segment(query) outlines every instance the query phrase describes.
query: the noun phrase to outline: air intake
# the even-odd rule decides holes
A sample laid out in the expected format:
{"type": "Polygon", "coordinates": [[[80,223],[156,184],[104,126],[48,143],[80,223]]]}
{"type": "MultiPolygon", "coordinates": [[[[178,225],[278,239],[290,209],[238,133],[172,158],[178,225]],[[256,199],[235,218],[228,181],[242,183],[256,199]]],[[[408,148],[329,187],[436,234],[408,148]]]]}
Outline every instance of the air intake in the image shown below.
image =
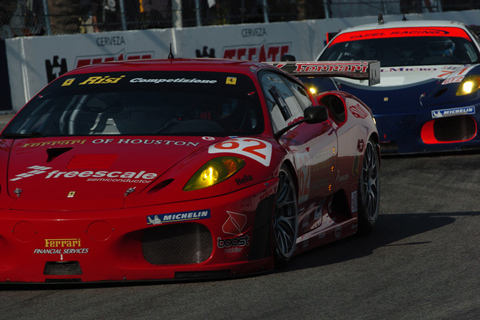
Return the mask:
{"type": "Polygon", "coordinates": [[[82,270],[78,261],[61,261],[57,262],[53,261],[49,261],[51,262],[46,262],[44,270],[44,275],[80,275],[82,274],[82,270]]]}
{"type": "Polygon", "coordinates": [[[208,259],[212,253],[213,249],[213,242],[212,237],[209,231],[205,226],[195,223],[180,223],[155,227],[145,230],[142,241],[143,254],[146,261],[152,264],[159,265],[184,264],[193,264],[200,263],[208,259]]]}

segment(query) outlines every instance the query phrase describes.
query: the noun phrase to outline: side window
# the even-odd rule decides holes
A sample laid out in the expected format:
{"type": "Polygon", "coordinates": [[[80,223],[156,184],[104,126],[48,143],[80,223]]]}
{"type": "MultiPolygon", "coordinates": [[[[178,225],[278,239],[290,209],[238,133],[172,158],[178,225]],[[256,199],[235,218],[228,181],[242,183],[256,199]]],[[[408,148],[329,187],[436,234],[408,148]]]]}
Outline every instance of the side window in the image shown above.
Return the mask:
{"type": "Polygon", "coordinates": [[[291,88],[293,93],[297,99],[299,103],[301,108],[304,110],[308,107],[312,107],[312,102],[309,95],[303,87],[297,83],[293,82],[287,81],[291,88]]]}
{"type": "Polygon", "coordinates": [[[295,94],[301,95],[298,91],[298,89],[294,95],[294,90],[291,89],[296,85],[292,83],[287,79],[275,73],[270,72],[266,72],[260,75],[260,80],[266,99],[271,118],[275,132],[287,126],[291,122],[296,119],[303,116],[303,106],[305,102],[300,103],[295,94]]]}

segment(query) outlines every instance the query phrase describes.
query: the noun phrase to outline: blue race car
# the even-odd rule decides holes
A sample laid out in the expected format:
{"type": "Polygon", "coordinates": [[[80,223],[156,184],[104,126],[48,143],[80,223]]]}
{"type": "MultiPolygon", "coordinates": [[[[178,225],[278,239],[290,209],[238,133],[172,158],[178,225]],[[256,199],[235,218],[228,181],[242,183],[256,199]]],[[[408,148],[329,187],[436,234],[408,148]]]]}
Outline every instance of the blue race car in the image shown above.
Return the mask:
{"type": "MultiPolygon", "coordinates": [[[[446,21],[411,21],[385,22],[379,16],[379,23],[359,26],[346,29],[340,32],[327,44],[318,57],[317,61],[379,60],[381,69],[380,83],[371,87],[366,80],[344,79],[334,78],[337,88],[355,95],[371,108],[376,120],[383,154],[398,154],[464,150],[474,148],[480,148],[480,138],[477,133],[480,119],[480,75],[480,39],[471,27],[458,22],[446,21]]],[[[301,79],[305,82],[311,82],[325,90],[325,79],[301,79]]]]}

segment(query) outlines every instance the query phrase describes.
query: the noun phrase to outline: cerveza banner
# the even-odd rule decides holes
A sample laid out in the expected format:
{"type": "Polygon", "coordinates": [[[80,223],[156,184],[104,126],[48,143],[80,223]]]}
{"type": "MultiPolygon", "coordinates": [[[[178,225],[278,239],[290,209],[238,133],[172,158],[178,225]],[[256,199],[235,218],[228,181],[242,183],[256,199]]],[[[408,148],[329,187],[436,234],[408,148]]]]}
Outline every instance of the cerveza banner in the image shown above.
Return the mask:
{"type": "Polygon", "coordinates": [[[13,110],[12,105],[10,85],[9,78],[8,66],[6,52],[6,45],[5,40],[0,40],[0,85],[1,89],[0,100],[0,112],[3,111],[13,110]]]}
{"type": "MultiPolygon", "coordinates": [[[[89,65],[112,61],[167,58],[171,49],[176,58],[224,58],[267,62],[280,61],[282,56],[286,54],[294,55],[298,61],[313,61],[325,45],[327,33],[334,33],[349,27],[367,23],[377,23],[377,16],[366,17],[338,18],[277,23],[268,23],[182,28],[138,30],[70,35],[23,37],[8,39],[0,45],[0,80],[2,90],[0,111],[5,110],[17,111],[40,90],[57,77],[73,69],[89,65]]],[[[479,9],[470,11],[446,12],[406,15],[406,19],[417,20],[422,19],[453,20],[472,25],[478,24],[479,9]]],[[[404,15],[387,15],[383,18],[388,21],[401,21],[404,15]]]]}

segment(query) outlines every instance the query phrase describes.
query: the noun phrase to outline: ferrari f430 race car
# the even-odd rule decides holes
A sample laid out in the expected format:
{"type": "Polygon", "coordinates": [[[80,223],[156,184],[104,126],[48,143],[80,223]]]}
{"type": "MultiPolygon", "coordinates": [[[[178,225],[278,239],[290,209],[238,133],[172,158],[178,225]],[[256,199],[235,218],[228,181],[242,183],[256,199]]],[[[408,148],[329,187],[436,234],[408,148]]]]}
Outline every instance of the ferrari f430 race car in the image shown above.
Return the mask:
{"type": "Polygon", "coordinates": [[[379,84],[370,87],[363,81],[336,78],[337,89],[354,94],[371,108],[377,122],[383,154],[392,153],[416,153],[461,150],[480,147],[480,138],[478,134],[480,99],[480,44],[478,36],[470,27],[458,22],[446,21],[412,21],[386,22],[380,17],[378,24],[363,25],[346,29],[337,34],[326,46],[316,59],[323,61],[379,60],[381,68],[381,80],[379,84]]]}
{"type": "Polygon", "coordinates": [[[273,65],[242,61],[206,59],[172,59],[115,62],[76,69],[54,80],[23,107],[1,133],[0,146],[0,283],[83,282],[173,279],[177,280],[226,277],[270,270],[283,265],[299,252],[357,233],[371,233],[379,212],[379,139],[370,108],[350,94],[338,91],[325,92],[314,98],[302,82],[281,69],[285,68],[306,75],[358,75],[367,79],[380,70],[374,64],[340,63],[341,70],[329,63],[273,65]]]}

